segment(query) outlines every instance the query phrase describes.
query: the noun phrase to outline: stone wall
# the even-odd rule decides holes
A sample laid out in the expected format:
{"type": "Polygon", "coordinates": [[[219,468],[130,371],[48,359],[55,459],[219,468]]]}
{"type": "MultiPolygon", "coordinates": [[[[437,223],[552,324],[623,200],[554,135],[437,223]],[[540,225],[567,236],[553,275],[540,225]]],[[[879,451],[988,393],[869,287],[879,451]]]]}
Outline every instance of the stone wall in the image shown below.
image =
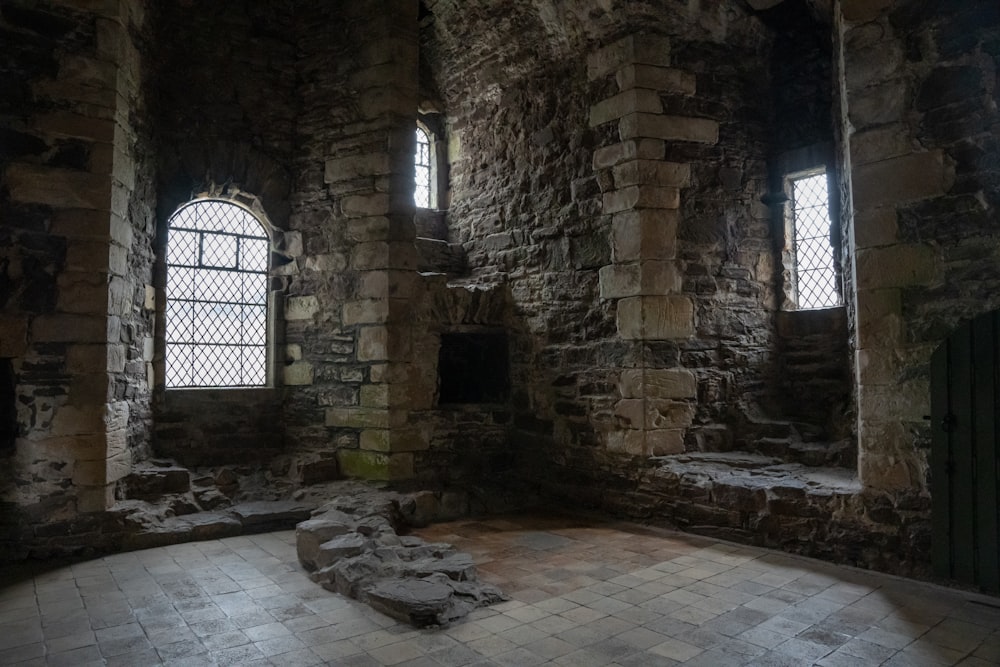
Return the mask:
{"type": "Polygon", "coordinates": [[[926,450],[930,394],[928,362],[934,349],[959,323],[1000,306],[1000,239],[994,225],[1000,203],[1000,169],[997,164],[1000,87],[996,76],[1000,59],[1000,7],[993,3],[854,2],[842,1],[846,95],[849,120],[855,131],[849,138],[854,214],[850,249],[856,254],[853,280],[855,292],[860,475],[866,486],[877,489],[926,494],[928,473],[926,450]]]}
{"type": "Polygon", "coordinates": [[[508,283],[514,304],[511,331],[513,440],[527,469],[538,471],[550,466],[582,482],[615,470],[627,477],[637,457],[725,446],[740,418],[738,399],[773,404],[775,254],[769,210],[759,201],[768,191],[768,158],[772,133],[768,60],[772,34],[757,20],[736,9],[650,16],[639,8],[608,15],[593,7],[588,22],[555,21],[546,11],[481,5],[459,17],[451,3],[428,3],[434,19],[425,21],[421,47],[445,102],[452,191],[448,217],[453,240],[464,243],[473,280],[508,283]],[[665,35],[642,35],[652,24],[665,35]],[[633,28],[635,38],[612,37],[633,28]],[[464,38],[480,39],[472,50],[464,38]],[[594,52],[586,63],[578,54],[594,52]]]}
{"type": "Polygon", "coordinates": [[[3,151],[0,157],[0,308],[0,355],[11,370],[17,435],[0,483],[4,504],[5,538],[25,539],[41,524],[107,508],[113,500],[114,483],[128,473],[134,456],[142,456],[150,435],[148,361],[151,357],[152,307],[149,298],[152,224],[148,127],[143,123],[142,64],[138,48],[145,37],[145,17],[137,3],[79,3],[56,1],[40,3],[6,2],[0,13],[0,30],[6,45],[0,70],[5,94],[0,106],[3,151]]]}

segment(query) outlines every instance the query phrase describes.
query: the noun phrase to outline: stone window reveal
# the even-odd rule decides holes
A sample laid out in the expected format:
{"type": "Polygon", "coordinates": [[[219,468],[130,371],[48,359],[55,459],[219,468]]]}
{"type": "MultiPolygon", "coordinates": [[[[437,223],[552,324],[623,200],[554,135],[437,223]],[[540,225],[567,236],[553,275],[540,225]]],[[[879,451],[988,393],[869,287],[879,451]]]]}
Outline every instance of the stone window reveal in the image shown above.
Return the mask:
{"type": "Polygon", "coordinates": [[[502,333],[445,333],[441,335],[438,369],[439,379],[439,404],[482,403],[501,403],[506,401],[509,391],[508,354],[506,336],[502,333]]]}
{"type": "Polygon", "coordinates": [[[267,295],[269,239],[261,223],[248,211],[232,203],[216,200],[200,200],[182,207],[169,219],[167,249],[165,374],[167,387],[223,387],[262,386],[267,383],[267,330],[268,314],[267,295]]]}
{"type": "Polygon", "coordinates": [[[841,302],[836,272],[834,251],[831,241],[831,225],[827,175],[825,171],[791,178],[791,206],[794,229],[793,261],[794,269],[795,299],[798,309],[814,309],[838,306],[841,302]]]}

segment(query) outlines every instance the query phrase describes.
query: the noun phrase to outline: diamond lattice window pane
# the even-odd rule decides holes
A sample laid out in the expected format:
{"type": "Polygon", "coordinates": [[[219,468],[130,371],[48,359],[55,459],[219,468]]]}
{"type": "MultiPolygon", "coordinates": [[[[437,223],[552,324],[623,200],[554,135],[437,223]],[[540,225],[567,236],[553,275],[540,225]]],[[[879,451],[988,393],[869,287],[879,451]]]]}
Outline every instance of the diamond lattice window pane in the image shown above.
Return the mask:
{"type": "Polygon", "coordinates": [[[242,239],[240,251],[241,249],[240,267],[248,271],[265,271],[267,267],[269,247],[266,240],[258,239],[248,239],[242,239]]]}
{"type": "Polygon", "coordinates": [[[428,135],[423,129],[418,127],[416,131],[416,149],[414,158],[415,170],[415,179],[414,202],[417,207],[430,208],[431,167],[430,156],[430,139],[428,135]]]}
{"type": "Polygon", "coordinates": [[[830,238],[831,228],[828,200],[827,174],[821,173],[792,180],[792,201],[795,230],[794,246],[796,298],[799,309],[824,308],[839,305],[841,301],[839,292],[834,253],[830,238]]]}
{"type": "Polygon", "coordinates": [[[223,268],[237,268],[238,246],[237,237],[229,235],[206,233],[202,235],[202,265],[223,268]]]}
{"type": "Polygon", "coordinates": [[[200,201],[181,208],[170,220],[167,253],[166,353],[166,382],[169,387],[192,386],[208,387],[259,386],[266,383],[267,353],[267,298],[269,242],[264,229],[254,217],[241,207],[221,201],[200,201]]]}
{"type": "Polygon", "coordinates": [[[185,265],[192,266],[197,265],[198,261],[199,245],[199,233],[183,230],[170,230],[169,237],[167,259],[167,263],[173,265],[185,265]]]}

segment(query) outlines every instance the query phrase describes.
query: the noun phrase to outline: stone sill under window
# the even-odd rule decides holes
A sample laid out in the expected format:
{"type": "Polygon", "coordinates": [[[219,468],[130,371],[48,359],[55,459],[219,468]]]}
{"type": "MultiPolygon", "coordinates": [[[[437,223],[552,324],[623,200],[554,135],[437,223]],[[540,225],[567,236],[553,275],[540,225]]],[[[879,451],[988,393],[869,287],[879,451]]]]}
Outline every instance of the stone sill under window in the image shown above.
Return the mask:
{"type": "Polygon", "coordinates": [[[264,402],[278,398],[280,389],[273,387],[181,387],[165,388],[164,396],[166,403],[189,403],[193,401],[212,401],[228,403],[255,403],[264,402]]]}

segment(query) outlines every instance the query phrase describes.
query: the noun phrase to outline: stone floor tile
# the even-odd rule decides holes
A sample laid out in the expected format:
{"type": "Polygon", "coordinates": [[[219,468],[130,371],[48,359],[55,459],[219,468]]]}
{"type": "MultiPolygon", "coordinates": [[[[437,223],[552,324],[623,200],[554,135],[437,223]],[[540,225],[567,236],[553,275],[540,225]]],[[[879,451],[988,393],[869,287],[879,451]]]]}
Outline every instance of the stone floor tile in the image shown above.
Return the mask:
{"type": "Polygon", "coordinates": [[[212,651],[240,646],[251,643],[249,638],[241,631],[237,630],[222,632],[202,637],[201,640],[207,650],[212,651]]]}
{"type": "Polygon", "coordinates": [[[674,638],[670,638],[665,641],[649,649],[649,652],[683,662],[689,660],[699,654],[702,653],[703,649],[683,641],[674,638]]]}
{"type": "Polygon", "coordinates": [[[588,607],[581,606],[564,612],[559,615],[577,624],[585,624],[601,618],[607,615],[607,614],[598,610],[588,607]]]}
{"type": "Polygon", "coordinates": [[[417,646],[410,642],[403,641],[366,650],[367,654],[384,665],[394,665],[421,657],[424,653],[421,647],[417,646]]]}
{"type": "Polygon", "coordinates": [[[77,667],[84,664],[97,662],[103,664],[103,659],[97,646],[93,645],[62,652],[49,654],[47,657],[47,664],[51,667],[77,667]]]}
{"type": "Polygon", "coordinates": [[[486,657],[491,657],[517,648],[516,644],[495,635],[489,635],[489,636],[469,641],[466,645],[473,650],[486,657]]]}
{"type": "Polygon", "coordinates": [[[838,651],[850,655],[863,660],[877,664],[888,659],[897,652],[895,649],[872,643],[858,638],[854,638],[844,644],[838,651]]]}
{"type": "Polygon", "coordinates": [[[251,661],[266,658],[254,644],[246,644],[238,646],[214,651],[211,656],[219,667],[241,667],[245,665],[251,664],[251,661]]]}
{"type": "Polygon", "coordinates": [[[293,635],[286,635],[253,642],[263,655],[269,657],[278,655],[307,648],[305,644],[299,639],[293,635]]]}
{"type": "Polygon", "coordinates": [[[832,648],[828,646],[796,638],[790,638],[774,647],[775,651],[787,654],[800,659],[803,664],[809,664],[833,652],[832,648]]]}
{"type": "Polygon", "coordinates": [[[11,665],[43,657],[46,652],[46,644],[42,642],[33,642],[35,643],[24,644],[11,648],[0,650],[0,665],[11,665]]]}
{"type": "Polygon", "coordinates": [[[496,636],[500,637],[518,646],[523,646],[527,644],[549,636],[548,634],[530,624],[525,624],[496,633],[496,636]]]}
{"type": "Polygon", "coordinates": [[[373,652],[393,646],[406,647],[411,655],[389,657],[401,665],[491,665],[542,660],[561,665],[674,665],[685,659],[690,665],[812,665],[811,654],[826,653],[814,662],[821,667],[876,664],[1000,664],[1000,613],[968,602],[967,595],[775,553],[686,536],[635,534],[611,525],[562,527],[550,518],[502,517],[440,526],[441,534],[482,560],[481,575],[517,593],[510,602],[476,611],[466,621],[445,629],[419,631],[312,584],[296,562],[293,531],[120,554],[39,575],[34,581],[0,589],[0,664],[99,664],[242,665],[382,664],[373,652]],[[669,648],[686,647],[695,655],[669,657],[669,648]],[[82,649],[104,649],[105,655],[73,653],[82,649]],[[532,532],[527,544],[519,536],[532,532]]]}

